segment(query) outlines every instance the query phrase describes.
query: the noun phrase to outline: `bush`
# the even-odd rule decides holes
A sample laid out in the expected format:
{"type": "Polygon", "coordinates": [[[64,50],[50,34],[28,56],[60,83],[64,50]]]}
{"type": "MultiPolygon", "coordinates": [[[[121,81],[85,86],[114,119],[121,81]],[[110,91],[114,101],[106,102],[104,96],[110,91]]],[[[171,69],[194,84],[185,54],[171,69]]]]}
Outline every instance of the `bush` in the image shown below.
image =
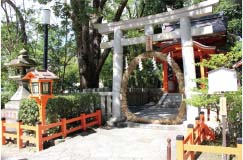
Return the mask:
{"type": "MultiPolygon", "coordinates": [[[[68,119],[80,116],[80,114],[85,113],[90,113],[95,112],[96,109],[100,109],[100,97],[98,94],[88,93],[80,93],[82,94],[62,95],[56,96],[55,98],[49,99],[46,108],[46,123],[54,123],[58,121],[62,118],[66,118],[68,119]]],[[[24,124],[31,125],[35,125],[36,122],[39,121],[39,108],[35,100],[31,99],[25,99],[21,101],[19,113],[19,119],[21,119],[22,120],[24,124]]]]}
{"type": "Polygon", "coordinates": [[[1,109],[3,109],[4,108],[6,103],[8,102],[11,97],[11,95],[8,91],[7,93],[1,93],[1,109]]]}
{"type": "Polygon", "coordinates": [[[56,96],[55,98],[51,99],[48,100],[47,107],[47,122],[50,123],[56,122],[62,118],[66,118],[68,119],[80,116],[80,114],[85,113],[90,113],[95,112],[96,109],[100,109],[100,97],[98,94],[90,93],[78,93],[80,94],[62,95],[56,96]]]}
{"type": "Polygon", "coordinates": [[[22,119],[23,124],[34,126],[37,121],[39,121],[39,109],[38,105],[34,99],[22,99],[20,103],[20,107],[18,115],[18,117],[21,121],[22,119]]]}

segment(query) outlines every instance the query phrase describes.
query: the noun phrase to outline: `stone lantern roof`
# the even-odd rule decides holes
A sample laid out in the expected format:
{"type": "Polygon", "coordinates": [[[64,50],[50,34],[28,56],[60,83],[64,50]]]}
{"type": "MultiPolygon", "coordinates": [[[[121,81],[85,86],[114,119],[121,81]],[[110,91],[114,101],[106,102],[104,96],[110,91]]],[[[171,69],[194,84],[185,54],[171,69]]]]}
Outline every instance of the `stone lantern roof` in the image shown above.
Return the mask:
{"type": "Polygon", "coordinates": [[[12,60],[8,63],[4,64],[7,66],[18,67],[32,67],[36,66],[36,62],[33,60],[29,58],[28,52],[24,49],[23,49],[19,52],[20,54],[17,58],[12,60]]]}

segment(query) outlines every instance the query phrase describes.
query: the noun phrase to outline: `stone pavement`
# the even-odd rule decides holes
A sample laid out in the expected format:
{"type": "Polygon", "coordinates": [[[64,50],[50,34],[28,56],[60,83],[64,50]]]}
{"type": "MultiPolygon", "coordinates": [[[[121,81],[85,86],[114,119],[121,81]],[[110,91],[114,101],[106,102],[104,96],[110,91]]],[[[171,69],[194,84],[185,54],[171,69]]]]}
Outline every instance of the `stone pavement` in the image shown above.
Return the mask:
{"type": "MultiPolygon", "coordinates": [[[[157,128],[148,129],[144,128],[120,128],[106,129],[102,128],[94,129],[94,133],[89,134],[85,135],[78,134],[72,138],[69,138],[63,142],[57,145],[44,150],[40,152],[37,152],[30,155],[26,155],[25,157],[21,156],[21,159],[25,158],[29,160],[166,160],[167,152],[167,138],[172,138],[172,159],[175,159],[176,153],[175,143],[176,144],[175,138],[177,134],[185,134],[185,125],[176,125],[174,126],[168,126],[157,128]]],[[[19,159],[16,157],[10,158],[3,158],[9,160],[15,160],[19,159]]],[[[4,150],[2,150],[2,155],[4,155],[4,150]]]]}

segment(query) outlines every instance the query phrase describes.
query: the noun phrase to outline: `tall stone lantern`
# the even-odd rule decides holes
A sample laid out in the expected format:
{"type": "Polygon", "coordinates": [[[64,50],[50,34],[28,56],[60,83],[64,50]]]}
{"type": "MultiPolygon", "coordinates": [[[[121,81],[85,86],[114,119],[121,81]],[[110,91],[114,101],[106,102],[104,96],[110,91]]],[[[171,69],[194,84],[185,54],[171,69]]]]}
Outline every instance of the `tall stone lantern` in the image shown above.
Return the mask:
{"type": "Polygon", "coordinates": [[[5,109],[2,110],[1,115],[1,116],[6,118],[7,121],[12,122],[16,122],[16,121],[18,118],[18,114],[20,105],[20,101],[25,98],[28,98],[30,94],[28,90],[28,85],[27,81],[23,80],[22,79],[30,69],[34,68],[36,66],[36,62],[33,60],[29,58],[29,56],[28,52],[24,49],[23,49],[19,52],[19,56],[15,59],[12,60],[4,65],[7,66],[9,71],[9,79],[11,79],[17,82],[18,84],[18,88],[14,95],[10,98],[10,101],[5,104],[5,109]]]}

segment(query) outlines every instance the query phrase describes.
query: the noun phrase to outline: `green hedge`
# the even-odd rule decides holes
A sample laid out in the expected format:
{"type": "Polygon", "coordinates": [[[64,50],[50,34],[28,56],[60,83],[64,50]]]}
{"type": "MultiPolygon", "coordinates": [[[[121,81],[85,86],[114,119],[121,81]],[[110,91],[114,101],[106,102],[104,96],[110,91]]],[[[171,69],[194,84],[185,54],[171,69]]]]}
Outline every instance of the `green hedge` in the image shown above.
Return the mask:
{"type": "MultiPolygon", "coordinates": [[[[77,117],[81,115],[79,114],[86,113],[90,113],[95,112],[96,109],[100,109],[100,97],[98,94],[90,93],[79,93],[81,94],[61,95],[55,96],[55,98],[49,99],[46,108],[46,123],[52,123],[56,122],[62,118],[68,118],[66,119],[77,117]]],[[[26,124],[33,125],[38,120],[39,114],[39,109],[35,101],[31,99],[25,99],[21,101],[21,102],[19,114],[19,119],[21,119],[25,125],[26,124]]]]}
{"type": "Polygon", "coordinates": [[[20,103],[20,107],[18,115],[18,119],[22,120],[23,124],[25,124],[29,125],[34,126],[37,121],[39,121],[39,109],[38,105],[34,99],[22,99],[20,103]]]}

